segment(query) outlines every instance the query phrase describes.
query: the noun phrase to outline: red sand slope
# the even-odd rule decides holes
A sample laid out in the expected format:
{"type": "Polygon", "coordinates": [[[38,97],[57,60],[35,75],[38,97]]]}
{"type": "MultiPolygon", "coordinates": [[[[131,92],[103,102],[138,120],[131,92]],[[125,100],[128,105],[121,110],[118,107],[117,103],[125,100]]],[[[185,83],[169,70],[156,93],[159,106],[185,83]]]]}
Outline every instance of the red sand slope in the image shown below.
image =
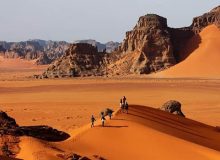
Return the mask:
{"type": "Polygon", "coordinates": [[[124,114],[118,113],[113,120],[108,120],[105,127],[96,126],[95,128],[89,129],[80,135],[61,144],[57,145],[57,147],[67,150],[74,151],[83,155],[90,157],[93,155],[99,155],[107,159],[114,160],[120,159],[135,160],[133,159],[144,160],[148,159],[157,160],[210,160],[220,160],[220,133],[216,128],[188,119],[174,115],[155,109],[143,106],[131,106],[130,109],[129,114],[124,114]]]}
{"type": "MultiPolygon", "coordinates": [[[[182,62],[171,68],[161,72],[152,75],[152,76],[161,77],[161,78],[166,77],[200,77],[219,78],[220,76],[220,29],[219,29],[214,25],[212,25],[207,27],[199,34],[201,41],[198,48],[192,52],[190,56],[182,62]]],[[[192,48],[197,45],[197,37],[193,37],[186,47],[186,50],[190,48],[192,48]]]]}

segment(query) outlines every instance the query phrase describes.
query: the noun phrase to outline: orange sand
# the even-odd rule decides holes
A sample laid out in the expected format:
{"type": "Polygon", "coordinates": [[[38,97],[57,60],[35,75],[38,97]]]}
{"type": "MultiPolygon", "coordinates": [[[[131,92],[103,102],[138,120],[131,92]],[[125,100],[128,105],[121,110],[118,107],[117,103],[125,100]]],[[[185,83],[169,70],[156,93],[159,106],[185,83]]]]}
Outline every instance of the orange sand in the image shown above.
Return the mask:
{"type": "Polygon", "coordinates": [[[30,61],[21,59],[6,59],[1,56],[0,57],[0,80],[9,80],[22,79],[25,77],[33,76],[35,74],[39,74],[48,67],[46,66],[48,65],[36,65],[34,60],[30,61]]]}
{"type": "Polygon", "coordinates": [[[176,79],[156,79],[144,77],[140,77],[111,79],[99,78],[80,79],[48,80],[36,80],[23,78],[28,76],[42,72],[46,66],[36,66],[31,62],[18,59],[12,60],[0,58],[0,108],[11,116],[15,118],[19,125],[48,125],[69,133],[71,138],[63,142],[55,143],[51,143],[28,137],[22,137],[20,145],[21,151],[17,157],[26,160],[61,160],[55,155],[70,151],[91,157],[96,154],[108,159],[129,159],[182,160],[220,160],[220,133],[213,127],[193,121],[176,117],[172,115],[142,106],[150,106],[156,108],[160,107],[165,102],[172,99],[179,100],[182,104],[182,110],[188,118],[214,126],[220,126],[220,80],[210,78],[217,78],[219,74],[217,62],[218,54],[219,31],[215,26],[210,26],[200,34],[202,41],[198,49],[193,52],[185,61],[166,71],[156,74],[156,76],[164,77],[206,77],[206,79],[191,78],[186,79],[182,78],[176,79]],[[136,104],[131,110],[132,115],[116,115],[115,120],[107,121],[107,125],[110,126],[105,128],[97,127],[90,129],[88,124],[92,113],[98,118],[100,111],[107,107],[117,110],[119,105],[119,98],[124,95],[127,96],[129,104],[136,104]],[[186,67],[190,65],[190,69],[186,67]]]}
{"type": "Polygon", "coordinates": [[[81,134],[74,136],[65,142],[53,143],[46,143],[32,138],[22,137],[21,147],[22,149],[18,157],[30,160],[39,159],[50,160],[48,159],[59,160],[56,154],[62,154],[62,151],[71,151],[91,158],[95,155],[98,155],[107,159],[115,160],[120,159],[134,159],[143,160],[147,159],[162,160],[160,159],[169,160],[177,160],[175,159],[184,160],[218,160],[220,157],[220,133],[210,126],[194,121],[180,117],[154,109],[149,108],[142,106],[131,106],[128,114],[118,114],[111,120],[107,120],[106,127],[100,127],[99,122],[95,127],[91,129],[87,126],[88,130],[81,131],[81,134]]]}
{"type": "MultiPolygon", "coordinates": [[[[161,72],[154,74],[152,74],[152,76],[157,77],[173,77],[171,78],[178,77],[201,77],[216,78],[220,78],[220,66],[219,62],[220,58],[220,30],[214,25],[212,25],[207,27],[199,34],[201,39],[201,42],[196,50],[192,52],[190,56],[182,62],[171,68],[161,72]]],[[[197,42],[195,36],[188,44],[186,47],[186,49],[197,45],[197,42]]]]}

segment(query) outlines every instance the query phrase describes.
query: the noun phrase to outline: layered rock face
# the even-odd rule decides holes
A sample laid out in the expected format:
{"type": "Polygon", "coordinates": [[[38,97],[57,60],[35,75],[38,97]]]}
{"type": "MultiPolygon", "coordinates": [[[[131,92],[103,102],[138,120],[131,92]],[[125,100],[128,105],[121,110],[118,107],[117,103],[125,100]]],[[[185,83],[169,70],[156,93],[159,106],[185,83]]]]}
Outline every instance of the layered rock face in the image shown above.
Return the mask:
{"type": "MultiPolygon", "coordinates": [[[[69,48],[64,56],[60,58],[52,65],[48,69],[43,75],[43,77],[65,77],[64,75],[72,77],[79,76],[99,76],[106,75],[111,76],[118,75],[141,74],[147,74],[163,70],[172,66],[182,61],[189,56],[190,53],[195,50],[197,46],[195,44],[195,48],[185,48],[191,37],[198,46],[201,40],[198,34],[202,29],[209,25],[214,24],[220,27],[220,7],[217,7],[209,12],[199,17],[194,18],[192,25],[188,27],[178,28],[172,28],[167,26],[167,19],[155,14],[148,14],[139,18],[139,20],[133,30],[127,32],[124,40],[116,50],[109,54],[100,53],[90,46],[81,44],[74,44],[69,48]]],[[[88,40],[87,43],[97,46],[96,42],[92,40],[88,40]]],[[[114,45],[114,43],[110,43],[110,45],[114,45]]]]}
{"type": "Polygon", "coordinates": [[[98,53],[97,47],[95,47],[89,44],[83,43],[78,43],[76,44],[72,44],[70,47],[62,57],[58,59],[52,64],[49,67],[46,72],[44,72],[42,77],[45,78],[49,78],[68,77],[89,76],[100,76],[104,74],[105,58],[104,60],[105,53],[99,52],[98,53]]]}
{"type": "Polygon", "coordinates": [[[196,33],[202,32],[201,31],[202,29],[209,25],[214,24],[220,28],[220,6],[217,7],[213,9],[209,12],[202,15],[203,16],[195,17],[193,20],[193,22],[191,26],[189,27],[196,33]]]}
{"type": "MultiPolygon", "coordinates": [[[[147,14],[149,15],[142,16],[133,30],[126,33],[126,37],[123,42],[118,51],[121,52],[123,58],[127,59],[126,56],[133,57],[128,63],[127,67],[126,72],[131,73],[136,73],[140,74],[153,72],[170,67],[176,63],[173,53],[173,47],[171,41],[170,34],[168,30],[167,23],[166,19],[157,15],[151,14],[147,14]]],[[[118,74],[125,71],[118,69],[118,74]]],[[[118,65],[122,65],[123,61],[118,65]]]]}
{"type": "Polygon", "coordinates": [[[171,28],[167,26],[167,22],[166,18],[153,14],[149,14],[141,17],[138,22],[134,29],[126,33],[126,36],[122,44],[119,48],[117,52],[116,60],[110,61],[112,64],[108,68],[109,74],[115,74],[119,75],[126,74],[146,74],[159,71],[170,67],[182,61],[189,56],[189,55],[195,48],[185,49],[187,42],[194,36],[196,43],[200,44],[200,36],[195,37],[201,30],[209,25],[214,24],[220,27],[220,7],[217,7],[209,12],[199,17],[194,18],[192,25],[188,27],[178,28],[171,28]]]}

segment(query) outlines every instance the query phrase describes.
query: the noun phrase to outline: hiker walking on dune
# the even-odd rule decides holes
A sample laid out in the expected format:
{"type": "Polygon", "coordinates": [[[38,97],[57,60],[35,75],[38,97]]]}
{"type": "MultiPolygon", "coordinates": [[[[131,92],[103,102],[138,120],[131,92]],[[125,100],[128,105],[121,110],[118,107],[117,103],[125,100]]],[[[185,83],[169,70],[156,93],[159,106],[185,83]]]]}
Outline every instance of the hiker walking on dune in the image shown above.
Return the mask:
{"type": "Polygon", "coordinates": [[[105,120],[104,112],[101,112],[101,115],[102,127],[104,127],[104,125],[106,118],[105,120]]]}
{"type": "Polygon", "coordinates": [[[94,116],[92,114],[91,121],[91,128],[94,127],[94,123],[96,120],[94,116]]]}
{"type": "Polygon", "coordinates": [[[123,96],[122,101],[123,104],[125,104],[126,100],[127,100],[125,96],[123,96]]]}
{"type": "Polygon", "coordinates": [[[106,120],[104,116],[102,118],[101,116],[102,126],[103,128],[104,126],[105,120],[106,120]]]}
{"type": "Polygon", "coordinates": [[[112,112],[110,111],[109,110],[108,114],[110,121],[112,117],[112,112]]]}
{"type": "Polygon", "coordinates": [[[120,107],[122,111],[123,104],[122,99],[120,99],[120,107]]]}
{"type": "Polygon", "coordinates": [[[127,102],[125,102],[125,108],[127,115],[128,113],[128,109],[129,107],[127,102]]]}

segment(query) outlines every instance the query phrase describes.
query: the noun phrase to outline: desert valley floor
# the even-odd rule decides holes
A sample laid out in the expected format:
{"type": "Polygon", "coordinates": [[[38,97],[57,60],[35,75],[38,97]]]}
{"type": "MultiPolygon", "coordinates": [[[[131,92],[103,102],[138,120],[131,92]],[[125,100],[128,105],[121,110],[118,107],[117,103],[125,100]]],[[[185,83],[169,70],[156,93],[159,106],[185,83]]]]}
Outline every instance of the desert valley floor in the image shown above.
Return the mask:
{"type": "MultiPolygon", "coordinates": [[[[100,111],[108,107],[117,110],[119,107],[119,100],[121,96],[126,95],[128,99],[129,104],[158,108],[167,101],[173,99],[182,102],[182,109],[186,117],[212,126],[220,126],[220,95],[220,80],[198,79],[156,79],[143,77],[145,78],[109,79],[102,78],[92,79],[81,79],[49,80],[28,80],[28,79],[13,81],[0,81],[0,94],[1,110],[6,111],[10,116],[14,117],[19,125],[48,125],[68,133],[73,136],[82,132],[76,142],[70,139],[60,144],[52,144],[67,150],[72,150],[87,155],[98,154],[110,159],[118,159],[119,157],[129,159],[128,155],[133,159],[137,153],[141,156],[137,159],[146,159],[146,153],[139,149],[133,153],[135,155],[130,154],[126,154],[127,150],[132,153],[132,145],[140,145],[140,147],[147,147],[147,154],[149,158],[160,159],[158,155],[150,154],[156,150],[160,150],[167,159],[171,157],[178,157],[178,153],[184,153],[183,159],[191,157],[198,160],[205,159],[219,159],[220,155],[219,152],[204,146],[185,140],[180,137],[176,137],[159,130],[159,131],[153,129],[147,125],[132,121],[124,122],[106,122],[112,125],[123,125],[117,128],[112,127],[105,130],[100,127],[86,131],[82,127],[90,122],[90,117],[93,113],[98,119],[100,111]],[[173,147],[167,147],[170,143],[179,148],[174,155],[172,152],[164,154],[173,147]],[[118,152],[124,145],[131,148],[118,152]],[[113,147],[116,154],[110,154],[111,148],[105,147],[113,147]],[[132,140],[132,136],[140,137],[132,140]],[[130,137],[132,142],[127,143],[130,137]],[[101,141],[106,139],[106,144],[101,141]],[[107,139],[111,136],[112,140],[107,139]],[[128,126],[126,129],[122,126],[128,126]],[[119,146],[114,149],[115,145],[119,146]],[[116,141],[114,145],[112,141],[116,141]],[[116,155],[122,153],[120,156],[116,155]]],[[[20,144],[21,152],[17,157],[30,160],[35,160],[37,155],[47,160],[56,155],[50,145],[32,138],[23,137],[20,144]]],[[[190,123],[185,124],[195,130],[199,125],[194,126],[190,123]]],[[[149,123],[154,126],[158,124],[149,123]]],[[[178,126],[180,124],[173,124],[178,126]]]]}
{"type": "Polygon", "coordinates": [[[25,136],[21,137],[19,145],[20,149],[17,158],[28,160],[64,160],[57,155],[72,152],[87,156],[91,159],[95,159],[94,155],[98,155],[106,159],[115,160],[121,159],[156,160],[168,160],[172,159],[185,160],[220,160],[220,102],[219,47],[220,31],[214,26],[210,26],[200,34],[202,41],[199,48],[194,51],[185,61],[171,68],[160,73],[149,76],[142,76],[107,78],[81,78],[59,79],[34,79],[29,77],[43,72],[48,66],[41,66],[33,65],[34,61],[29,61],[18,59],[5,59],[0,56],[0,109],[6,112],[10,116],[16,119],[17,123],[21,126],[43,125],[47,125],[66,132],[72,137],[62,142],[49,142],[25,136]],[[106,127],[101,127],[98,120],[95,127],[90,129],[90,118],[92,114],[98,119],[100,112],[107,108],[111,108],[116,111],[119,109],[119,100],[122,96],[126,96],[130,107],[129,114],[123,114],[117,113],[112,120],[107,120],[106,127]],[[182,102],[182,110],[186,118],[180,117],[163,112],[157,109],[170,100],[176,100],[182,102]],[[207,56],[211,52],[213,56],[207,56]],[[198,78],[200,77],[210,77],[208,78],[198,78]]]}

